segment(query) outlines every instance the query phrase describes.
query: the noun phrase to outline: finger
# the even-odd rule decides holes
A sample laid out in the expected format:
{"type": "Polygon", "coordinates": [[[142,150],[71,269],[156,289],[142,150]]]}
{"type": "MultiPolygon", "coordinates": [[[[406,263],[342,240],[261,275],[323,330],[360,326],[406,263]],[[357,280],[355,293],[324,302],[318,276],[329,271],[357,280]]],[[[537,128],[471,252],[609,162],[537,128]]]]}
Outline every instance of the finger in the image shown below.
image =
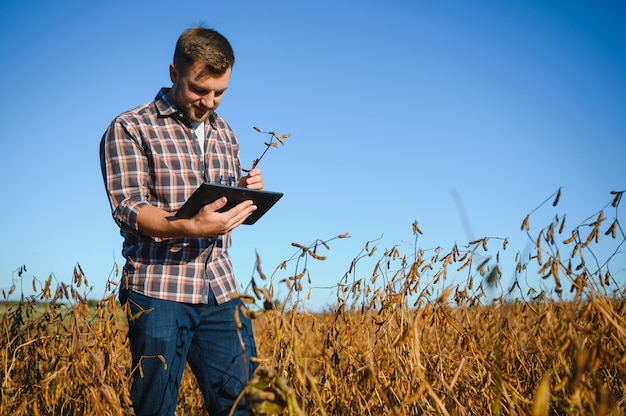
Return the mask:
{"type": "Polygon", "coordinates": [[[207,209],[214,212],[217,211],[222,208],[226,205],[228,201],[226,197],[222,197],[217,200],[216,200],[211,203],[206,205],[203,209],[207,209]]]}
{"type": "Polygon", "coordinates": [[[264,181],[262,180],[252,183],[247,184],[247,188],[257,190],[264,190],[264,181]]]}
{"type": "Polygon", "coordinates": [[[227,210],[220,213],[223,217],[228,223],[232,223],[238,221],[242,215],[245,218],[252,212],[256,209],[256,205],[255,207],[252,200],[247,200],[238,204],[227,210]]]}
{"type": "Polygon", "coordinates": [[[231,230],[242,224],[257,208],[257,206],[252,204],[252,201],[245,201],[230,210],[231,214],[234,210],[235,214],[231,220],[231,230]],[[239,212],[237,208],[243,208],[239,212]],[[251,205],[247,205],[248,202],[251,205]]]}
{"type": "Polygon", "coordinates": [[[250,176],[245,179],[245,187],[252,189],[260,189],[260,190],[264,189],[264,181],[263,177],[259,174],[259,175],[250,176]]]}
{"type": "Polygon", "coordinates": [[[245,172],[248,174],[245,176],[249,177],[261,175],[261,170],[258,168],[254,168],[245,172]]]}

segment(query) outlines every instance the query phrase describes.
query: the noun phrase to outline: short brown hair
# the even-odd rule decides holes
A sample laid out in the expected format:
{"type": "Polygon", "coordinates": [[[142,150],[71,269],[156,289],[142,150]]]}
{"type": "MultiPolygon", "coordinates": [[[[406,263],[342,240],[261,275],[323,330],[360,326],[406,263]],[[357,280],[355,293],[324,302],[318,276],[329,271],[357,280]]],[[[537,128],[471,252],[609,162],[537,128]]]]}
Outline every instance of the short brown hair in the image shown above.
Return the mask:
{"type": "Polygon", "coordinates": [[[234,65],[234,52],[228,40],[222,35],[215,30],[199,27],[184,30],[177,42],[174,54],[173,63],[179,70],[184,72],[196,62],[200,62],[204,64],[209,74],[214,75],[221,75],[234,65]]]}

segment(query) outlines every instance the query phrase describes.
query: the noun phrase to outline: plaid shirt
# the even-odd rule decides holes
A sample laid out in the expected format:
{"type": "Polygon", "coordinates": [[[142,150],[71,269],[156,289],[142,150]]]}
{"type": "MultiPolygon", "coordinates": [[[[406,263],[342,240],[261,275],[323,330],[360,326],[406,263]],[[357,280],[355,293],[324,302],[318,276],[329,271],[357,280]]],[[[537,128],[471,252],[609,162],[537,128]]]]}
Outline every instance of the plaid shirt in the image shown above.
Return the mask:
{"type": "Polygon", "coordinates": [[[105,132],[100,145],[101,168],[114,219],[119,226],[124,240],[122,253],[126,259],[122,284],[146,296],[187,303],[207,303],[209,285],[218,303],[224,303],[236,288],[232,265],[228,252],[231,241],[231,234],[206,239],[173,238],[169,239],[148,237],[138,231],[137,214],[143,205],[151,204],[168,212],[175,213],[203,182],[237,185],[240,175],[239,145],[237,138],[225,120],[213,113],[205,125],[205,155],[204,159],[190,122],[166,98],[167,89],[161,89],[154,100],[118,116],[105,132]]]}

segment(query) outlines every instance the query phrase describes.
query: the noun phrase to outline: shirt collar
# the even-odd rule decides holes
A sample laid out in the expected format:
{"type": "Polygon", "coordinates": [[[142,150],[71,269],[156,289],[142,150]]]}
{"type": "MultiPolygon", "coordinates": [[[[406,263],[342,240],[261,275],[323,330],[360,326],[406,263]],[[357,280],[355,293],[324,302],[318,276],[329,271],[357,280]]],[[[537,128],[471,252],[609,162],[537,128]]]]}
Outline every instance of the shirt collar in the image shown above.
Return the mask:
{"type": "MultiPolygon", "coordinates": [[[[167,98],[167,93],[172,88],[161,88],[156,96],[154,101],[159,115],[159,117],[172,117],[177,119],[182,122],[186,125],[191,125],[189,120],[187,120],[182,112],[176,108],[176,106],[170,102],[167,98]]],[[[213,112],[208,118],[210,125],[214,128],[216,128],[216,124],[217,114],[213,112]]]]}

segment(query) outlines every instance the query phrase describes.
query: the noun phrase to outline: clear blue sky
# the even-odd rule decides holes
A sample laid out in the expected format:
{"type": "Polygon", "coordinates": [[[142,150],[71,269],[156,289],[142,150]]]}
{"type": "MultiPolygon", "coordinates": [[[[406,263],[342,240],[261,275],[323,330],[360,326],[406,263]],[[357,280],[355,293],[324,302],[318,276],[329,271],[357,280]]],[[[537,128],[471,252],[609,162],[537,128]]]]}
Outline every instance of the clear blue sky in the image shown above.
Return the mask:
{"type": "MultiPolygon", "coordinates": [[[[249,281],[257,249],[267,274],[295,252],[290,243],[308,244],[349,231],[351,238],[332,242],[328,261],[310,268],[314,286],[334,286],[367,241],[377,239],[381,250],[397,244],[410,249],[413,239],[411,224],[417,219],[423,234],[417,242],[423,248],[441,247],[445,250],[483,236],[509,238],[510,257],[527,249],[527,237],[519,230],[522,219],[561,186],[564,192],[557,209],[546,209],[538,225],[546,225],[555,213],[566,214],[572,228],[611,200],[610,190],[626,190],[626,3],[619,1],[532,0],[528,1],[317,1],[313,2],[263,1],[25,1],[0,3],[0,54],[4,97],[0,104],[0,177],[2,232],[0,247],[0,287],[9,288],[14,270],[26,264],[25,292],[29,294],[32,275],[44,281],[51,272],[60,281],[71,283],[73,267],[79,262],[94,288],[92,298],[100,296],[115,261],[121,264],[121,238],[110,214],[99,167],[98,143],[113,116],[153,98],[160,87],[169,86],[168,69],[176,39],[183,30],[198,23],[217,29],[230,39],[237,57],[231,84],[218,112],[227,119],[241,139],[243,165],[250,164],[263,150],[266,137],[255,132],[251,126],[293,135],[282,148],[271,149],[261,163],[268,189],[284,192],[286,196],[259,223],[236,230],[233,254],[240,283],[249,281]]],[[[322,306],[328,294],[316,289],[312,300],[322,306]]],[[[623,267],[617,277],[626,282],[623,267]]]]}

